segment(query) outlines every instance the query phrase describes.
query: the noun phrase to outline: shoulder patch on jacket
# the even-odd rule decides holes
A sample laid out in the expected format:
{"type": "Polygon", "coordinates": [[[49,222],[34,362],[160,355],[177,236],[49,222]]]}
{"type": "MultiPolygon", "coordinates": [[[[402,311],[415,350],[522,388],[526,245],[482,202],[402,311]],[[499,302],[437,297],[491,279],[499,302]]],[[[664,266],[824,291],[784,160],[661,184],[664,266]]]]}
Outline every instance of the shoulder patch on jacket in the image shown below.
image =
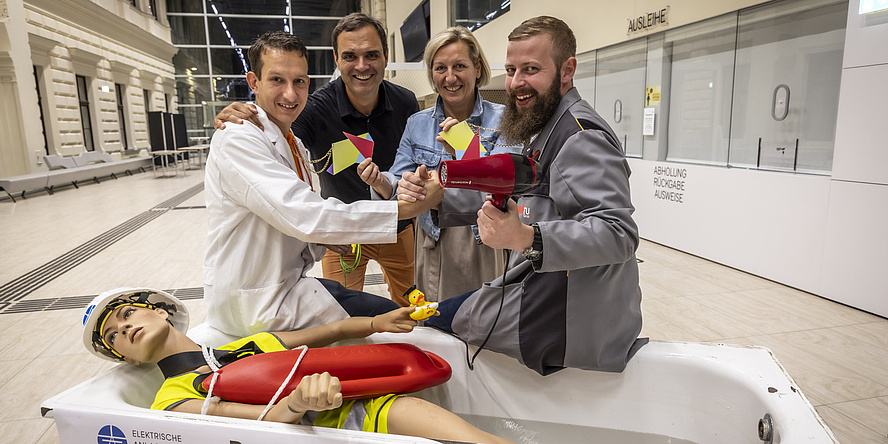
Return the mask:
{"type": "Polygon", "coordinates": [[[582,119],[575,119],[578,124],[582,130],[594,129],[598,129],[600,128],[591,121],[592,120],[582,119]]]}

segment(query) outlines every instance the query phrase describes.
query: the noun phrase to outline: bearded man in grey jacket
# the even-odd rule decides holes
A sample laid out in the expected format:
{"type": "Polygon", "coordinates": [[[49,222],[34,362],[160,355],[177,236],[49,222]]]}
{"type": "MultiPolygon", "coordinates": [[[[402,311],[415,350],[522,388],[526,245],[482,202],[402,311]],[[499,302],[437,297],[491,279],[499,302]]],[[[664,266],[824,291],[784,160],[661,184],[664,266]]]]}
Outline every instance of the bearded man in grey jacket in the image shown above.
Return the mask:
{"type": "MultiPolygon", "coordinates": [[[[500,124],[501,140],[524,144],[523,154],[536,159],[539,184],[514,201],[510,199],[505,213],[488,201],[479,201],[479,193],[469,190],[447,189],[436,213],[441,227],[477,223],[482,241],[492,248],[513,249],[506,274],[476,290],[440,303],[441,316],[429,320],[425,324],[454,333],[468,342],[512,356],[544,376],[566,367],[618,372],[648,339],[638,338],[642,326],[641,299],[636,252],[639,242],[629,190],[629,167],[615,133],[572,86],[577,65],[575,37],[569,26],[557,18],[541,16],[525,21],[510,33],[506,59],[506,88],[510,98],[500,124]]],[[[419,184],[421,179],[435,176],[420,169],[403,177],[397,189],[401,200],[423,199],[426,191],[419,184]]]]}

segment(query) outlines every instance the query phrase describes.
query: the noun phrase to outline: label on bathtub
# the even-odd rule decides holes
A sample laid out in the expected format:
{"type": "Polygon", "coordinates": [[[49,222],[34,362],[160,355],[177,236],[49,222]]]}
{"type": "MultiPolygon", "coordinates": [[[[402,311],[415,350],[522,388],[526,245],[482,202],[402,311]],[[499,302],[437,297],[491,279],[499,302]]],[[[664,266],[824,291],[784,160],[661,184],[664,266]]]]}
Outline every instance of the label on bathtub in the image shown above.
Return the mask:
{"type": "Polygon", "coordinates": [[[97,436],[99,444],[144,444],[167,443],[184,443],[182,434],[150,430],[132,429],[129,434],[124,433],[119,427],[112,425],[105,425],[100,430],[97,436]]]}
{"type": "Polygon", "coordinates": [[[126,436],[122,430],[115,426],[111,425],[106,425],[100,429],[97,436],[97,442],[100,444],[126,444],[126,436]]]}
{"type": "Polygon", "coordinates": [[[145,444],[159,442],[165,443],[170,442],[180,443],[183,442],[182,435],[173,433],[144,430],[132,430],[132,437],[135,439],[134,444],[145,444]]]}
{"type": "MultiPolygon", "coordinates": [[[[259,422],[217,417],[205,417],[147,410],[128,411],[122,414],[110,410],[102,412],[80,410],[56,405],[52,411],[61,442],[94,443],[103,444],[291,444],[295,442],[310,442],[318,444],[346,444],[354,441],[354,432],[332,429],[325,430],[320,437],[311,427],[295,428],[291,425],[259,422]]],[[[412,438],[387,434],[385,441],[391,444],[408,444],[416,441],[412,438]]]]}

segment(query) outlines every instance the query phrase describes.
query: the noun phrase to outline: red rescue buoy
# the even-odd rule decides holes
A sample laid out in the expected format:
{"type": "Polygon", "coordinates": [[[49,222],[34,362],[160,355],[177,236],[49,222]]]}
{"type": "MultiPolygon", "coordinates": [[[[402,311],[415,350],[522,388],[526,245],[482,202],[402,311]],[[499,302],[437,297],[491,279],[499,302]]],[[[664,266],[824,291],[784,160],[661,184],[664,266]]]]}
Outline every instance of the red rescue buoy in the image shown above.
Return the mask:
{"type": "MultiPolygon", "coordinates": [[[[294,390],[304,376],[326,371],[340,379],[344,399],[368,398],[393,393],[408,393],[439,385],[450,379],[452,369],[446,361],[433,353],[424,351],[413,345],[402,343],[386,343],[309,349],[281,396],[285,396],[294,390]]],[[[212,393],[228,401],[252,404],[267,404],[291,371],[302,350],[294,350],[263,353],[241,359],[221,368],[212,393]]],[[[204,389],[208,391],[212,377],[201,382],[204,389]]]]}

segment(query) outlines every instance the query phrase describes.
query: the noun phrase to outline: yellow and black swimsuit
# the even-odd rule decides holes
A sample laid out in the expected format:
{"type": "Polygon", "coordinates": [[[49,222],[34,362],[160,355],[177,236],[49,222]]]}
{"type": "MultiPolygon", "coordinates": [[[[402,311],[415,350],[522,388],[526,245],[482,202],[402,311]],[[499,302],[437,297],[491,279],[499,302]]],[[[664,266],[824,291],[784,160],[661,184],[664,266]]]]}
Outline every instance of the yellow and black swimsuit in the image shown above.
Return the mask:
{"type": "MultiPolygon", "coordinates": [[[[344,429],[387,433],[387,415],[394,400],[399,396],[390,394],[375,398],[345,401],[342,406],[336,409],[320,412],[307,412],[299,424],[344,429]]],[[[198,352],[186,352],[166,358],[158,363],[166,378],[156,395],[151,408],[159,410],[169,410],[189,399],[205,400],[207,394],[200,384],[213,373],[199,373],[195,371],[176,371],[180,367],[194,368],[194,359],[199,359],[199,366],[204,365],[202,353],[198,352]]],[[[220,347],[214,351],[216,358],[223,366],[242,358],[265,352],[282,351],[289,349],[272,333],[260,333],[233,342],[220,347]]]]}

